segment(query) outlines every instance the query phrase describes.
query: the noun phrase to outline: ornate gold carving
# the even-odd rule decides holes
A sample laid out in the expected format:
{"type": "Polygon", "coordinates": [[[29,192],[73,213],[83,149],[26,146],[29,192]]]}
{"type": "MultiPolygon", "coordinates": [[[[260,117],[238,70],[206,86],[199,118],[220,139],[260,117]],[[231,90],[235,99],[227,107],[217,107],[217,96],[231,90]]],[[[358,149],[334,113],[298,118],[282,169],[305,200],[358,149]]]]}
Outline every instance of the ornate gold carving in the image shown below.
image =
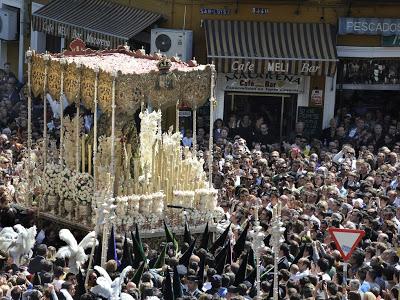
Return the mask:
{"type": "Polygon", "coordinates": [[[64,77],[64,92],[66,96],[69,103],[73,103],[77,97],[78,96],[80,87],[79,86],[79,69],[77,68],[75,63],[70,63],[66,68],[65,74],[64,77]]]}
{"type": "Polygon", "coordinates": [[[86,108],[92,110],[93,112],[94,106],[94,90],[95,74],[93,70],[86,67],[82,68],[81,89],[81,97],[82,103],[86,108]]]}
{"type": "Polygon", "coordinates": [[[48,83],[48,91],[51,95],[56,101],[59,101],[60,97],[61,76],[61,67],[59,62],[54,60],[51,60],[49,64],[48,83]]]}
{"type": "MultiPolygon", "coordinates": [[[[120,74],[116,83],[116,112],[123,112],[128,115],[133,115],[140,106],[141,101],[150,102],[154,107],[161,108],[166,108],[175,105],[178,99],[185,103],[198,107],[204,104],[210,96],[210,88],[211,68],[208,66],[201,70],[195,69],[192,71],[180,71],[176,70],[170,71],[161,70],[161,72],[154,71],[144,74],[120,74]]],[[[94,70],[87,67],[82,66],[81,71],[81,83],[79,88],[79,72],[74,62],[67,66],[64,76],[64,91],[70,103],[75,100],[80,88],[82,104],[88,109],[93,110],[94,106],[94,89],[95,75],[94,70]]],[[[111,103],[112,97],[111,93],[112,85],[112,75],[101,70],[99,74],[98,93],[98,104],[100,109],[107,114],[111,112],[111,103]]],[[[44,77],[44,64],[43,55],[34,55],[32,65],[32,86],[33,92],[36,96],[42,92],[44,77]]],[[[48,89],[53,98],[59,100],[60,94],[60,86],[61,70],[59,61],[53,60],[49,63],[48,78],[48,89]]],[[[159,63],[155,59],[154,64],[159,63]]]]}
{"type": "Polygon", "coordinates": [[[99,75],[98,92],[98,104],[102,111],[103,112],[108,114],[111,113],[112,85],[112,80],[111,75],[103,71],[100,71],[99,75]]]}
{"type": "Polygon", "coordinates": [[[35,97],[36,97],[43,92],[45,64],[43,59],[39,56],[35,55],[33,55],[32,60],[32,76],[31,80],[32,87],[32,91],[35,97]]]}

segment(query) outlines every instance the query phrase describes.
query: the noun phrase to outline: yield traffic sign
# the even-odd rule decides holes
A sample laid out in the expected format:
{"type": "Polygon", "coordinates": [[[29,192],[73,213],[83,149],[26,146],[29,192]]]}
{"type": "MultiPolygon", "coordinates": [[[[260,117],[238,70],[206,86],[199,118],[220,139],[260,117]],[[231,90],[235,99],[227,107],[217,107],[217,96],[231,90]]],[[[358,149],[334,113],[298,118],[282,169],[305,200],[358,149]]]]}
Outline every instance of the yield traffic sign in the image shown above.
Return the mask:
{"type": "Polygon", "coordinates": [[[330,227],[328,231],[336,245],[338,250],[340,253],[344,261],[347,261],[350,257],[352,253],[356,248],[359,243],[364,236],[366,231],[361,230],[345,229],[330,227]]]}

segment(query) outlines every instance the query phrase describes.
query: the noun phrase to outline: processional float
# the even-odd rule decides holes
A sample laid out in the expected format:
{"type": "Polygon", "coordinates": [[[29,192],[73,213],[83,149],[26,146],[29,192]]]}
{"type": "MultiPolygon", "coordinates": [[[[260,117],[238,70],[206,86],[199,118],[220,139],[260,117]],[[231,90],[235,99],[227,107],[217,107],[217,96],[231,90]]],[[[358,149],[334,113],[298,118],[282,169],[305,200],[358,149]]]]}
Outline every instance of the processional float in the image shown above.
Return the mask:
{"type": "MultiPolygon", "coordinates": [[[[203,168],[204,161],[196,156],[196,147],[190,149],[182,147],[179,129],[179,107],[182,103],[192,108],[194,117],[199,107],[210,100],[210,132],[208,166],[212,165],[213,118],[215,69],[213,65],[198,65],[194,59],[185,63],[174,57],[169,59],[157,53],[148,56],[143,49],[132,52],[126,45],[114,50],[96,51],[86,48],[82,40],[75,40],[70,44],[70,49],[58,54],[38,54],[28,49],[26,55],[28,66],[28,130],[27,153],[21,174],[23,178],[17,188],[17,200],[22,207],[35,207],[42,214],[61,220],[65,223],[80,224],[90,229],[96,226],[99,208],[113,204],[117,207],[113,211],[115,228],[120,232],[131,230],[133,225],[138,223],[143,234],[163,229],[163,220],[167,219],[171,227],[183,227],[184,218],[195,228],[203,228],[207,222],[213,222],[214,218],[221,215],[221,209],[217,207],[217,192],[212,186],[211,166],[208,177],[203,168]],[[42,97],[44,112],[43,138],[33,144],[31,134],[31,121],[32,97],[42,97]],[[52,139],[47,128],[47,102],[49,97],[58,101],[60,117],[59,140],[52,139]],[[162,132],[161,128],[164,121],[161,110],[175,105],[177,117],[175,128],[162,132]],[[82,107],[93,112],[93,123],[89,133],[85,135],[82,107]],[[75,117],[64,116],[65,102],[76,107],[75,117]],[[137,135],[134,119],[135,114],[140,108],[141,130],[137,135]],[[183,211],[171,209],[171,205],[188,209],[183,211]]],[[[193,121],[193,131],[196,131],[196,117],[193,121]]]]}

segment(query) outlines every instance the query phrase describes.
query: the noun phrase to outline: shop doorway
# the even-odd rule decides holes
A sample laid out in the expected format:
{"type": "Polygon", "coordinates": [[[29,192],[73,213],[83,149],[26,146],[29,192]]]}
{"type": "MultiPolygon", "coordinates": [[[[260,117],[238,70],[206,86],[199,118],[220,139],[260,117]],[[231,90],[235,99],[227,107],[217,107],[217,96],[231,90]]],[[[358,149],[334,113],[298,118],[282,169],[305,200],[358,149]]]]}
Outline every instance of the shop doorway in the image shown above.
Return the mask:
{"type": "Polygon", "coordinates": [[[294,129],[296,120],[297,102],[297,95],[293,94],[258,94],[236,93],[225,93],[225,109],[224,114],[228,120],[230,115],[235,114],[238,119],[245,115],[249,115],[253,123],[253,125],[258,117],[263,117],[270,129],[270,132],[273,132],[278,142],[284,141],[285,139],[294,129]]]}

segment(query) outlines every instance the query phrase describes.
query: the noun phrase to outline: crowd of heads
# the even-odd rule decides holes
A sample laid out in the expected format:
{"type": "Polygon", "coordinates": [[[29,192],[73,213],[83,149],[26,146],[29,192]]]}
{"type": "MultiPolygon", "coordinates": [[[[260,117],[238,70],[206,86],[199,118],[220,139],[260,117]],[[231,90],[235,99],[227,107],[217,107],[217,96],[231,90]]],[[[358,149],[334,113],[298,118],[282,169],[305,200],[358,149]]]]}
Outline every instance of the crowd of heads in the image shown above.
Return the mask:
{"type": "MultiPolygon", "coordinates": [[[[135,251],[135,238],[120,237],[118,258],[108,260],[104,268],[112,279],[118,278],[126,261],[127,247],[133,250],[133,268],[123,280],[122,291],[135,299],[220,299],[256,299],[256,269],[260,272],[261,299],[273,298],[273,276],[274,254],[279,256],[278,299],[399,299],[400,264],[398,250],[400,222],[400,121],[379,111],[359,113],[341,109],[319,136],[308,136],[303,123],[299,122],[288,136],[279,137],[266,117],[232,116],[225,121],[216,119],[214,126],[213,164],[204,168],[212,168],[214,188],[219,189],[219,204],[225,211],[225,219],[216,221],[230,228],[224,239],[217,239],[218,243],[205,242],[204,235],[192,246],[193,238],[181,239],[177,248],[174,241],[139,243],[144,255],[135,251]],[[365,235],[348,261],[347,272],[340,251],[328,232],[329,227],[364,230],[365,235]],[[281,205],[281,219],[285,229],[279,253],[274,253],[271,238],[272,211],[276,205],[281,205]],[[251,233],[254,226],[256,212],[265,237],[264,245],[256,250],[251,233]],[[260,258],[258,269],[255,261],[256,253],[260,258]]],[[[6,253],[0,253],[0,300],[29,298],[36,299],[96,299],[102,296],[92,292],[102,274],[91,269],[86,287],[82,282],[83,274],[72,274],[68,268],[68,259],[57,257],[56,252],[63,244],[58,235],[58,230],[54,224],[38,224],[39,231],[33,257],[18,266],[6,253]]],[[[13,206],[15,166],[21,158],[23,136],[17,122],[2,125],[3,133],[0,137],[2,184],[0,188],[0,227],[8,227],[20,222],[29,227],[36,222],[35,216],[28,212],[20,212],[13,206]]],[[[209,136],[205,125],[199,121],[196,135],[197,153],[207,161],[209,136]]],[[[187,130],[184,134],[183,144],[189,147],[193,145],[193,131],[187,130]]],[[[14,112],[26,121],[25,107],[22,102],[14,112]]],[[[2,105],[7,108],[8,100],[3,97],[2,105]]],[[[86,274],[87,263],[80,270],[86,274]]],[[[77,238],[83,236],[78,232],[74,232],[77,238]]]]}

